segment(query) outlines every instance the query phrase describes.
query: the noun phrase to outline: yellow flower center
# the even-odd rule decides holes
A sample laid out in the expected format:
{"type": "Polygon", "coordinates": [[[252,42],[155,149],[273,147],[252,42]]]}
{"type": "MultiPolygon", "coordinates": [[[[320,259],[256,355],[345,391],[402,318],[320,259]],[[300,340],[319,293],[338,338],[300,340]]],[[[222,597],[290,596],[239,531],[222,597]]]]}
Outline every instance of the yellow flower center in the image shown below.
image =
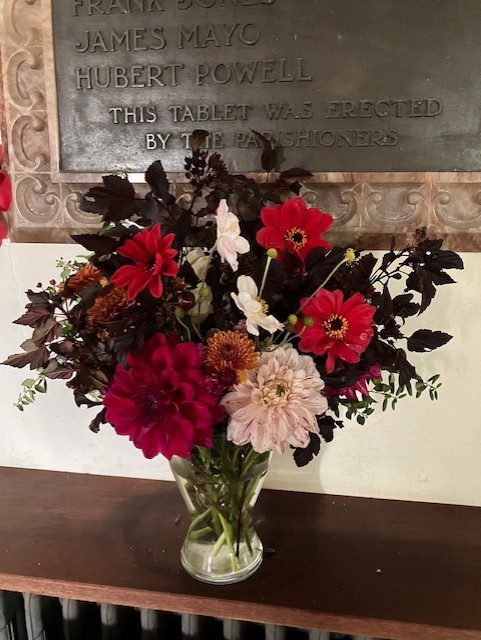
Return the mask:
{"type": "Polygon", "coordinates": [[[307,236],[306,232],[302,229],[297,227],[294,227],[288,231],[285,235],[285,241],[293,244],[296,249],[300,249],[304,247],[307,243],[307,236]]]}
{"type": "Polygon", "coordinates": [[[261,308],[260,312],[264,314],[267,314],[268,310],[268,305],[265,300],[257,296],[253,298],[253,299],[257,301],[261,304],[261,308]]]}
{"type": "Polygon", "coordinates": [[[356,254],[353,248],[348,248],[345,253],[345,259],[348,264],[351,264],[359,261],[361,259],[357,257],[356,258],[356,254]]]}
{"type": "Polygon", "coordinates": [[[325,320],[323,324],[325,329],[326,335],[337,340],[341,340],[345,338],[349,325],[348,320],[344,317],[337,314],[331,314],[327,320],[325,320]]]}

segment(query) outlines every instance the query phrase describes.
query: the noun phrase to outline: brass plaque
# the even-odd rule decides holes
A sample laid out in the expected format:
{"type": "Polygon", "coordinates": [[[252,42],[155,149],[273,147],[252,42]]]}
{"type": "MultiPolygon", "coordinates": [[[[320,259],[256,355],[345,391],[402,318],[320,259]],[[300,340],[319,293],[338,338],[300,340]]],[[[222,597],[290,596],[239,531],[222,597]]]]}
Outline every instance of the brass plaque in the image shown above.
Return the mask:
{"type": "Polygon", "coordinates": [[[234,171],[260,171],[259,154],[251,129],[262,133],[284,151],[279,170],[298,165],[315,172],[481,171],[480,105],[481,101],[481,2],[475,0],[225,0],[52,0],[53,36],[59,125],[60,171],[76,173],[104,172],[119,169],[142,171],[159,157],[168,171],[181,171],[190,133],[199,128],[209,131],[208,148],[219,150],[234,171]]]}

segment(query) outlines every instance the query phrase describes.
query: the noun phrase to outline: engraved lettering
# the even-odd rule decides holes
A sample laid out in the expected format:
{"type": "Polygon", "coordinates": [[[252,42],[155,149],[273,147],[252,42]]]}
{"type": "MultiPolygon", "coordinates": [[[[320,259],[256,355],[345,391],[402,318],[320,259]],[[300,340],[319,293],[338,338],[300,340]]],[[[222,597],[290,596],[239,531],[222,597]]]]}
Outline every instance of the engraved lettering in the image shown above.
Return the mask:
{"type": "Polygon", "coordinates": [[[179,63],[170,63],[162,65],[133,65],[129,67],[118,66],[114,67],[104,66],[75,67],[75,85],[77,90],[81,90],[97,88],[103,89],[110,88],[141,88],[157,86],[162,87],[168,86],[172,87],[178,86],[180,78],[180,72],[184,69],[184,65],[179,63]]]}
{"type": "MultiPolygon", "coordinates": [[[[326,148],[331,148],[335,147],[342,148],[395,146],[399,143],[399,133],[395,130],[382,131],[378,130],[359,130],[355,129],[347,130],[313,130],[270,131],[262,131],[263,135],[274,145],[280,147],[311,148],[321,147],[326,148]]],[[[245,132],[236,132],[234,138],[234,147],[242,149],[255,148],[259,145],[253,134],[245,132]]]]}
{"type": "Polygon", "coordinates": [[[229,25],[225,24],[219,25],[212,24],[189,26],[179,26],[177,30],[177,48],[184,49],[189,47],[196,48],[206,48],[210,46],[219,47],[230,47],[234,38],[238,43],[250,46],[255,45],[259,40],[261,35],[259,27],[252,23],[242,24],[237,23],[229,25]]]}
{"type": "Polygon", "coordinates": [[[292,103],[283,102],[275,103],[267,103],[263,105],[267,116],[271,120],[277,120],[290,118],[299,119],[307,119],[312,118],[313,114],[312,106],[312,102],[308,101],[303,103],[302,107],[297,107],[292,103]]]}
{"type": "Polygon", "coordinates": [[[217,8],[223,8],[248,6],[265,5],[273,5],[277,0],[177,0],[177,7],[182,10],[186,10],[196,6],[204,9],[217,8]]]}
{"type": "Polygon", "coordinates": [[[250,110],[253,108],[251,104],[245,103],[237,104],[229,103],[224,105],[218,104],[182,105],[172,105],[167,109],[171,112],[173,122],[195,122],[218,121],[232,121],[239,120],[244,121],[248,119],[250,110]]]}
{"type": "Polygon", "coordinates": [[[305,76],[304,59],[300,58],[295,62],[285,59],[255,60],[248,63],[236,62],[223,62],[211,66],[205,63],[197,63],[195,76],[197,85],[203,85],[208,80],[218,84],[226,84],[232,79],[240,83],[246,82],[251,83],[258,81],[262,83],[291,82],[297,82],[312,81],[312,76],[305,76]]]}
{"type": "Polygon", "coordinates": [[[117,13],[122,14],[127,14],[132,13],[137,10],[143,12],[164,11],[163,0],[73,0],[72,15],[75,17],[82,15],[109,15],[117,13]]]}
{"type": "MultiPolygon", "coordinates": [[[[224,148],[223,136],[223,132],[210,132],[201,148],[210,149],[220,149],[224,148]]],[[[190,140],[191,134],[189,133],[182,133],[180,137],[183,141],[185,150],[187,150],[191,148],[190,140]]]]}
{"type": "Polygon", "coordinates": [[[168,142],[170,139],[172,134],[168,133],[167,134],[157,133],[150,133],[145,135],[145,142],[147,150],[159,150],[157,149],[165,150],[168,142]]]}
{"type": "Polygon", "coordinates": [[[82,42],[76,42],[74,46],[74,50],[79,53],[92,52],[99,53],[97,52],[135,51],[158,50],[166,47],[166,41],[163,35],[163,27],[156,27],[150,30],[139,27],[137,28],[129,28],[122,32],[112,31],[94,31],[84,30],[85,35],[82,42]]]}
{"type": "Polygon", "coordinates": [[[389,116],[399,118],[428,117],[434,117],[440,115],[443,110],[443,105],[438,99],[389,99],[352,101],[348,100],[344,101],[331,101],[327,103],[326,118],[330,119],[353,118],[371,118],[375,117],[384,118],[389,116]]]}

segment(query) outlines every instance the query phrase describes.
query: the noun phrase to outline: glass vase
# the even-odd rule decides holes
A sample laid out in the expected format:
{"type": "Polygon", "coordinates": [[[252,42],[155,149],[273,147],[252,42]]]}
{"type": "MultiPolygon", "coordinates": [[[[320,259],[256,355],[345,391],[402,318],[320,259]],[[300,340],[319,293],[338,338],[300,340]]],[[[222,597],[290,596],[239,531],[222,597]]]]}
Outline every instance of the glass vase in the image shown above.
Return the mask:
{"type": "Polygon", "coordinates": [[[238,447],[224,438],[215,438],[213,449],[195,448],[188,460],[173,456],[170,464],[173,473],[188,510],[190,522],[181,551],[181,561],[185,570],[197,580],[214,584],[229,584],[243,580],[253,574],[262,562],[263,547],[253,525],[252,510],[260,492],[264,477],[267,471],[270,457],[268,453],[259,454],[249,445],[238,447]]]}

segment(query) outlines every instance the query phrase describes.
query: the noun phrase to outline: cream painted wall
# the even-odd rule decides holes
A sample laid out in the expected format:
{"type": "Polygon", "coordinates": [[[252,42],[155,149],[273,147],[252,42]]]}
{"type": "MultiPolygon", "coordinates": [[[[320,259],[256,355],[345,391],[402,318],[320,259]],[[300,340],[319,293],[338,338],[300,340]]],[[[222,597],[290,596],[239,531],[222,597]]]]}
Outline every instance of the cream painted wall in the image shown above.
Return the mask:
{"type": "MultiPolygon", "coordinates": [[[[354,423],[337,433],[333,443],[323,446],[319,459],[302,470],[296,468],[290,455],[275,457],[266,483],[267,487],[337,494],[465,504],[481,506],[481,428],[478,365],[481,360],[481,349],[479,312],[481,296],[481,254],[464,254],[466,271],[453,273],[459,284],[441,289],[438,297],[422,318],[411,322],[410,328],[438,328],[454,334],[455,338],[442,349],[417,359],[419,372],[427,377],[434,373],[441,373],[443,382],[439,401],[433,403],[426,399],[401,401],[396,412],[376,413],[362,428],[354,423]]],[[[28,376],[28,371],[0,366],[0,465],[100,474],[163,479],[171,479],[167,462],[160,458],[148,461],[124,438],[118,436],[106,425],[97,436],[89,431],[90,411],[75,406],[70,393],[61,381],[51,381],[48,395],[39,397],[35,404],[22,413],[12,406],[18,395],[20,382],[28,376]]],[[[25,303],[24,291],[39,281],[46,282],[57,275],[54,265],[56,257],[73,257],[80,252],[77,245],[4,244],[0,249],[0,325],[1,329],[0,360],[19,350],[19,343],[29,335],[28,328],[12,325],[11,321],[22,314],[25,303]]]]}

